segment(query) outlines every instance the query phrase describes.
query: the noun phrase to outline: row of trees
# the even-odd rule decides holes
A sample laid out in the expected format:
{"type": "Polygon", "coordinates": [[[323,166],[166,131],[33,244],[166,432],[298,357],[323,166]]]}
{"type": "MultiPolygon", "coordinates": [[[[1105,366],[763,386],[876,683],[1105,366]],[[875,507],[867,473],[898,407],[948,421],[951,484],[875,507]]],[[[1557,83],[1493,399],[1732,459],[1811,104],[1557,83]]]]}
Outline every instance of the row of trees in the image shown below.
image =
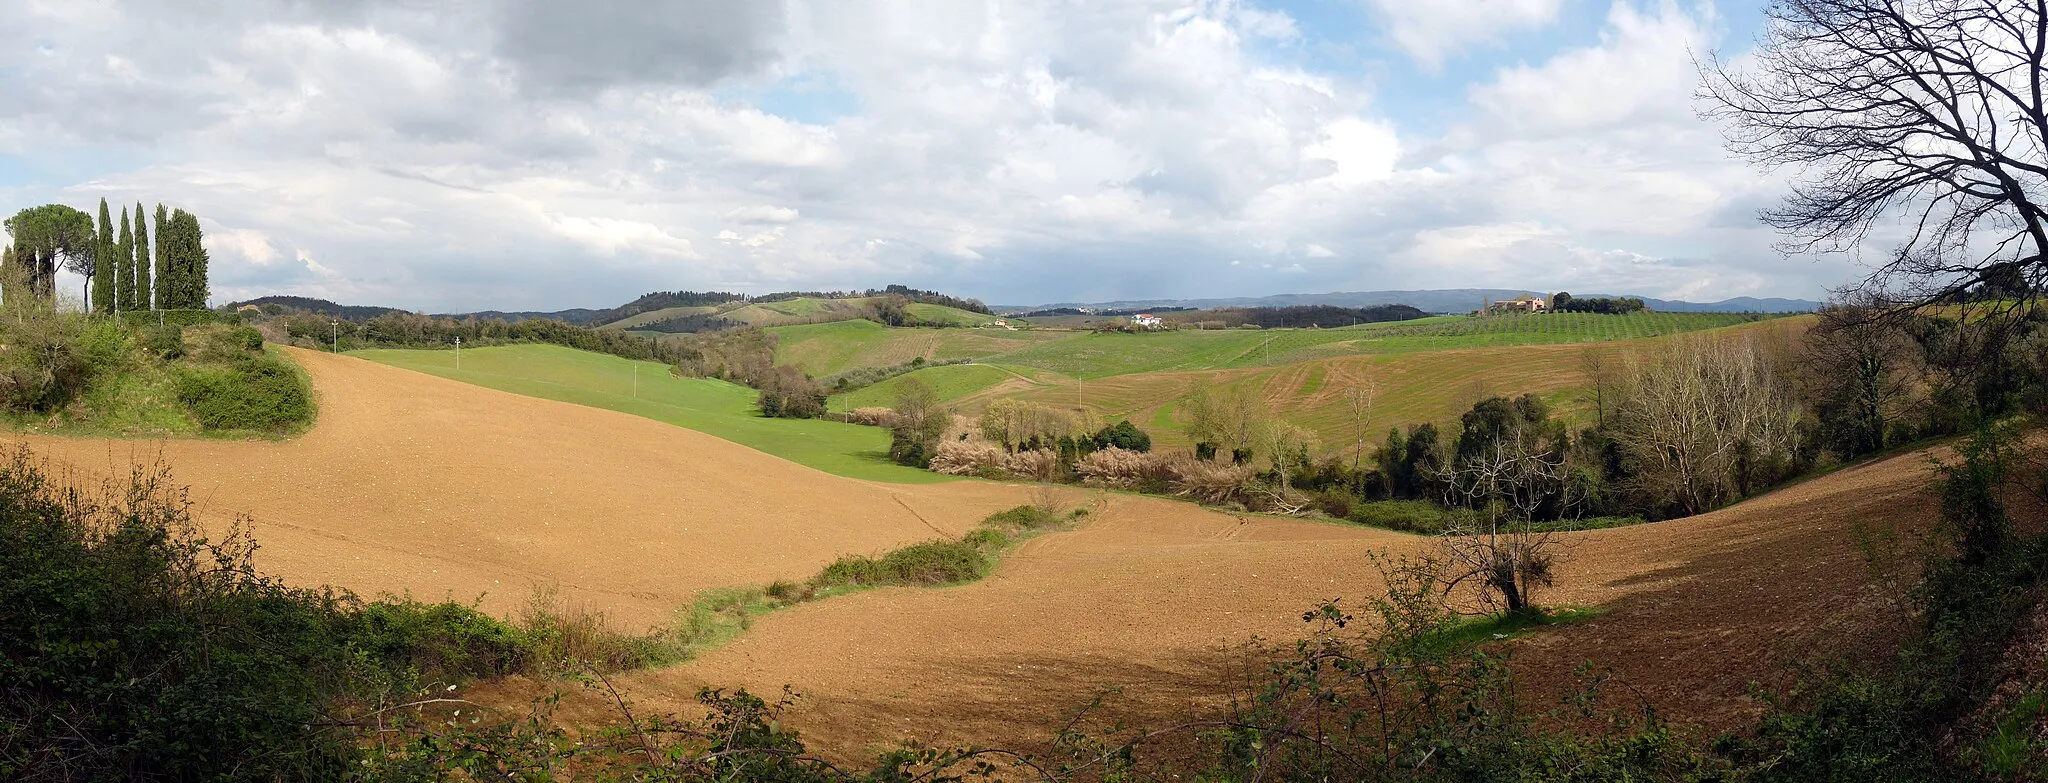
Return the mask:
{"type": "Polygon", "coordinates": [[[1578,298],[1567,292],[1558,292],[1551,297],[1551,310],[1558,312],[1580,312],[1602,314],[1624,314],[1648,310],[1644,299],[1633,297],[1596,297],[1578,298]]]}
{"type": "Polygon", "coordinates": [[[208,273],[209,258],[198,217],[181,209],[168,210],[160,203],[155,208],[153,229],[140,201],[132,211],[123,206],[117,228],[105,199],[101,199],[97,223],[87,213],[56,203],[24,209],[4,222],[13,242],[0,254],[0,266],[22,269],[19,285],[34,297],[53,298],[56,272],[61,268],[87,278],[83,294],[89,311],[108,314],[153,309],[204,309],[209,294],[208,273]]]}
{"type": "Polygon", "coordinates": [[[270,318],[258,324],[273,341],[296,343],[305,347],[346,350],[374,346],[427,348],[452,346],[459,337],[467,346],[500,343],[547,343],[634,359],[676,364],[687,360],[691,355],[682,347],[616,330],[589,329],[553,319],[525,319],[514,322],[493,318],[446,318],[414,313],[388,313],[353,324],[326,316],[299,313],[270,318]]]}

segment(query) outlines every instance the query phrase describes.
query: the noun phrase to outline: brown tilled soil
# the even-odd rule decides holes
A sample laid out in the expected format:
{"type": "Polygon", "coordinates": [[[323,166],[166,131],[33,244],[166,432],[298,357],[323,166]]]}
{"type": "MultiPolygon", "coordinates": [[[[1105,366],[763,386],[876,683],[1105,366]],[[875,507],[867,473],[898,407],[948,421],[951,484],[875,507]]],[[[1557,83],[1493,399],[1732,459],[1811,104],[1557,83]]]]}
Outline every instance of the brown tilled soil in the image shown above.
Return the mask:
{"type": "Polygon", "coordinates": [[[513,395],[343,356],[292,350],[317,389],[321,415],[312,431],[290,441],[124,441],[31,437],[27,441],[44,455],[91,473],[125,473],[130,462],[163,459],[192,491],[203,519],[215,528],[241,513],[252,516],[260,567],[297,584],[334,584],[368,595],[407,591],[426,599],[483,597],[484,609],[505,615],[523,604],[537,585],[558,585],[566,597],[604,610],[629,631],[664,622],[701,589],[805,578],[841,554],[875,552],[934,537],[958,537],[991,512],[1025,502],[1024,488],[989,484],[889,485],[833,477],[714,437],[626,414],[513,395]]]}
{"type": "MultiPolygon", "coordinates": [[[[1323,598],[1373,596],[1382,584],[1369,555],[1418,551],[1427,539],[1355,527],[1260,518],[1231,519],[1162,500],[1117,496],[1079,531],[1034,539],[982,583],[950,589],[891,589],[834,599],[769,616],[739,641],[683,666],[623,677],[627,692],[651,706],[678,711],[701,685],[740,686],[770,694],[786,683],[806,695],[793,722],[827,748],[856,757],[898,740],[1036,747],[1049,740],[1066,716],[1112,687],[1107,716],[1167,726],[1227,691],[1229,672],[1244,670],[1243,642],[1254,636],[1285,642],[1302,635],[1301,614],[1323,598]]],[[[1597,619],[1534,634],[1517,643],[1513,665],[1527,692],[1543,700],[1573,690],[1582,664],[1619,677],[1668,717],[1714,729],[1732,728],[1755,710],[1748,684],[1783,685],[1794,663],[1815,652],[1840,650],[1884,631],[1883,609],[1898,593],[1875,586],[1856,529],[1918,531],[1933,512],[1925,493],[1926,457],[1917,453],[1846,471],[1698,518],[1568,536],[1569,558],[1545,603],[1606,606],[1597,619]]]]}
{"type": "MultiPolygon", "coordinates": [[[[281,443],[181,441],[149,444],[36,438],[37,448],[88,467],[163,454],[217,522],[238,511],[254,515],[264,567],[297,583],[334,583],[365,592],[408,590],[425,597],[486,595],[485,608],[507,612],[537,583],[558,582],[571,594],[633,623],[662,622],[699,589],[805,577],[840,553],[868,552],[965,530],[990,512],[1026,501],[1026,488],[977,482],[911,488],[834,478],[712,437],[617,413],[506,394],[348,358],[298,352],[321,394],[321,421],[307,436],[281,443]]],[[[1159,499],[1069,491],[1069,501],[1096,508],[1078,528],[1029,541],[980,583],[947,589],[883,589],[811,603],[764,617],[739,640],[686,665],[617,678],[641,710],[687,710],[696,687],[712,685],[775,693],[786,683],[806,695],[790,721],[830,754],[849,757],[902,740],[1037,746],[1075,709],[1114,687],[1107,715],[1160,725],[1215,702],[1253,635],[1284,642],[1301,634],[1300,614],[1326,597],[1365,598],[1380,590],[1372,553],[1417,551],[1427,539],[1343,525],[1235,516],[1159,499]]],[[[1728,727],[1753,711],[1748,683],[1783,684],[1787,665],[1812,652],[1864,644],[1887,628],[1883,613],[1897,592],[1874,584],[1857,529],[1920,531],[1932,515],[1924,454],[1853,468],[1698,518],[1569,536],[1570,558],[1545,603],[1607,606],[1601,618],[1532,635],[1517,645],[1515,669],[1533,694],[1561,693],[1581,663],[1614,672],[1669,717],[1728,727]]],[[[570,699],[568,717],[601,717],[608,709],[597,699],[570,699]]],[[[513,702],[536,686],[506,682],[495,699],[513,702]]]]}

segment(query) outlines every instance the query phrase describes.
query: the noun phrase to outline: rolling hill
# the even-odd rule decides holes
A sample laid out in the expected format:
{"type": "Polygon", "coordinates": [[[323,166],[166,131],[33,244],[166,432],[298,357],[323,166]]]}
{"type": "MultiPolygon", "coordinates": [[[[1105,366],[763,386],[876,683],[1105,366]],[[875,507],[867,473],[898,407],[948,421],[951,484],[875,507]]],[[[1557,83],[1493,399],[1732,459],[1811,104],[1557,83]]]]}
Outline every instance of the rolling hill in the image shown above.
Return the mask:
{"type": "MultiPolygon", "coordinates": [[[[1518,289],[1442,289],[1438,290],[1405,290],[1288,294],[1260,297],[1129,300],[1094,303],[1056,303],[1030,306],[1006,305],[994,309],[1003,313],[1059,308],[1113,309],[1118,310],[1167,306],[1206,309],[1229,307],[1278,307],[1308,305],[1324,305],[1346,307],[1367,307],[1392,304],[1405,304],[1436,313],[1467,313],[1479,309],[1486,301],[1508,299],[1524,295],[1547,295],[1551,293],[1518,289]]],[[[1703,303],[1642,297],[1651,309],[1674,312],[1806,312],[1818,309],[1821,303],[1797,299],[1744,297],[1703,303]]],[[[1587,293],[1580,296],[1611,296],[1607,294],[1587,293]]]]}
{"type": "Polygon", "coordinates": [[[1377,389],[1369,424],[1375,442],[1392,426],[1451,421],[1478,400],[1494,394],[1538,393],[1570,417],[1584,408],[1586,356],[1614,357],[1654,346],[1657,339],[1693,332],[1805,328],[1806,318],[1778,319],[1736,314],[1640,313],[1618,316],[1571,314],[1499,318],[1438,317],[1427,320],[1323,330],[1182,331],[1151,334],[1075,334],[1029,343],[1012,352],[975,357],[975,364],[923,368],[838,397],[840,409],[890,405],[907,383],[924,383],[955,408],[972,413],[995,399],[1016,398],[1065,409],[1084,408],[1108,421],[1127,418],[1152,433],[1160,445],[1185,446],[1180,404],[1198,388],[1233,388],[1258,397],[1269,412],[1320,434],[1323,454],[1349,449],[1360,435],[1351,419],[1347,395],[1352,386],[1377,389]]]}

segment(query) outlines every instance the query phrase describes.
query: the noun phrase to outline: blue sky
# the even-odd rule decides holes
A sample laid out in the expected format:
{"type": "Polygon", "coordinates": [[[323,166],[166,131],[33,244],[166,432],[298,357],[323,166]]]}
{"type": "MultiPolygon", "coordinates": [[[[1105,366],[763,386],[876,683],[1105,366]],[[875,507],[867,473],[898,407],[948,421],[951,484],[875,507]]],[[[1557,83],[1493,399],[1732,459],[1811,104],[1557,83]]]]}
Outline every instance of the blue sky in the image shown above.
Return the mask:
{"type": "Polygon", "coordinates": [[[202,215],[213,254],[216,301],[281,292],[434,311],[612,306],[648,290],[865,288],[900,282],[1005,303],[1483,286],[1625,292],[1700,300],[1746,295],[1816,297],[1860,274],[1845,262],[1781,257],[1751,215],[1783,194],[1782,177],[1729,158],[1692,103],[1695,54],[1742,55],[1759,30],[1760,0],[1131,0],[1127,1],[681,0],[652,7],[623,0],[498,0],[435,12],[394,0],[296,4],[233,0],[184,11],[114,0],[26,0],[0,7],[0,27],[27,31],[36,46],[0,49],[0,211],[49,202],[178,205],[202,215]]]}

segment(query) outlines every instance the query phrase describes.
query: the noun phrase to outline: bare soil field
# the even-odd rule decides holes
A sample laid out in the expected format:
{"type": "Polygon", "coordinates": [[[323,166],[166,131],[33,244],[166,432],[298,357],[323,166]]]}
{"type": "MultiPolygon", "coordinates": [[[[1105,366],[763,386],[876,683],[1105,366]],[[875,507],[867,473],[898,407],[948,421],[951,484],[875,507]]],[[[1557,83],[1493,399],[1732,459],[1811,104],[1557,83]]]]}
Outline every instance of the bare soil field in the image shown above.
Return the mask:
{"type": "MultiPolygon", "coordinates": [[[[1241,644],[1255,636],[1286,644],[1304,632],[1299,616],[1322,598],[1368,599],[1382,588],[1370,554],[1413,552],[1429,544],[1421,537],[1313,522],[1176,513],[1184,504],[1115,495],[1081,530],[1034,539],[984,582],[956,588],[881,590],[808,605],[768,617],[737,642],[676,668],[626,675],[620,684],[646,706],[683,712],[696,688],[708,685],[775,693],[786,683],[806,696],[792,721],[825,749],[857,757],[900,740],[1035,747],[1049,741],[1067,715],[1112,688],[1106,715],[1159,727],[1193,715],[1190,706],[1213,705],[1248,660],[1241,644]]],[[[1603,617],[1534,634],[1515,643],[1513,670],[1539,701],[1571,691],[1582,664],[1615,675],[1668,717],[1714,730],[1735,728],[1757,709],[1749,684],[1786,685],[1793,664],[1814,653],[1842,650],[1885,632],[1882,610],[1893,593],[1874,583],[1856,530],[1921,531],[1933,513],[1925,454],[1910,454],[1821,478],[1718,512],[1689,519],[1573,535],[1557,589],[1539,595],[1545,604],[1606,606],[1603,617]]]]}
{"type": "Polygon", "coordinates": [[[666,622],[701,589],[805,578],[841,554],[874,552],[939,537],[958,537],[988,514],[1024,502],[1025,489],[989,483],[907,487],[838,478],[710,436],[632,415],[520,396],[332,354],[286,349],[311,375],[321,409],[314,428],[289,441],[128,441],[7,436],[88,474],[125,474],[130,463],[164,460],[191,491],[203,522],[216,531],[243,513],[252,518],[260,567],[297,585],[333,584],[367,595],[408,592],[424,599],[482,600],[485,610],[508,615],[524,603],[536,585],[555,584],[567,598],[602,609],[628,631],[666,622]]]}

